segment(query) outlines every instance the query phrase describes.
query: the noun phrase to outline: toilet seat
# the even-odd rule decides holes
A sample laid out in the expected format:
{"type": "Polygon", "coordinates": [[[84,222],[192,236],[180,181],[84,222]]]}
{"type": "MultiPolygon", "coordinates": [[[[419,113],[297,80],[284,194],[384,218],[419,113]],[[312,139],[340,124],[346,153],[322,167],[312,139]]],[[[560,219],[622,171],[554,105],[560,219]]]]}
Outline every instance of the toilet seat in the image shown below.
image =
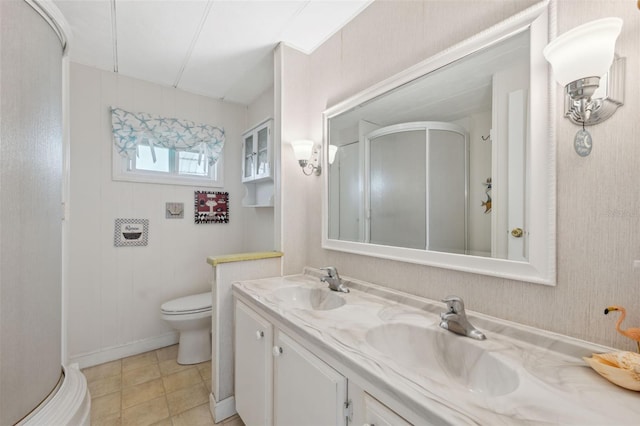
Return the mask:
{"type": "Polygon", "coordinates": [[[166,315],[184,315],[201,313],[210,312],[212,308],[211,292],[207,292],[199,294],[183,297],[169,301],[161,305],[161,312],[166,315]]]}

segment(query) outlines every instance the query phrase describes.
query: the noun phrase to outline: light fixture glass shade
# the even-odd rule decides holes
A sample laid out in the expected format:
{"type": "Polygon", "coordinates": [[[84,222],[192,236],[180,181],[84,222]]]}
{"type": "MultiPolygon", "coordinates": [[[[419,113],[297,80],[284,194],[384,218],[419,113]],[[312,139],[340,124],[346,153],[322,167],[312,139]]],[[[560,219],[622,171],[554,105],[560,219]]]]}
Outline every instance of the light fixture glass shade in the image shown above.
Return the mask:
{"type": "Polygon", "coordinates": [[[329,145],[329,154],[328,158],[329,164],[333,164],[336,154],[338,150],[338,147],[334,145],[329,145]]]}
{"type": "Polygon", "coordinates": [[[611,17],[593,21],[577,27],[559,36],[546,46],[542,53],[552,66],[555,78],[562,87],[572,82],[587,77],[600,77],[607,73],[612,64],[614,57],[615,42],[621,31],[623,21],[619,18],[611,17]]]}
{"type": "Polygon", "coordinates": [[[296,160],[301,161],[307,161],[311,158],[314,142],[310,140],[297,140],[291,142],[296,160]]]}

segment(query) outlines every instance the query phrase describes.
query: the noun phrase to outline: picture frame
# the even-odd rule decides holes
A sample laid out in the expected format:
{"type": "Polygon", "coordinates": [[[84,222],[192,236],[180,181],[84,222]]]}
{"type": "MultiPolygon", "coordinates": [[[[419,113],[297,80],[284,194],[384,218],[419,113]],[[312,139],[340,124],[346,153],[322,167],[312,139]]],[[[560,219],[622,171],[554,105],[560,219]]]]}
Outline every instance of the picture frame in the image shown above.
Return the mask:
{"type": "Polygon", "coordinates": [[[194,196],[194,221],[196,224],[219,223],[229,223],[229,192],[201,191],[195,191],[194,196]]]}
{"type": "Polygon", "coordinates": [[[117,218],[114,223],[114,247],[139,246],[148,246],[149,223],[149,219],[133,219],[117,218]]]}

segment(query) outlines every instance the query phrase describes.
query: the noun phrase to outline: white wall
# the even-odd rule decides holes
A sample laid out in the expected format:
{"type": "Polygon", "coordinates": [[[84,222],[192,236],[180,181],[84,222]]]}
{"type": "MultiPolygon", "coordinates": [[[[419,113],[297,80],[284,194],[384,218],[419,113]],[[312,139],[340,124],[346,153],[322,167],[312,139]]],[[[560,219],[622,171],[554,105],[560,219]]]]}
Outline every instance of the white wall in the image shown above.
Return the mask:
{"type": "MultiPolygon", "coordinates": [[[[243,245],[245,251],[269,251],[275,249],[274,234],[274,208],[268,207],[247,208],[243,207],[243,213],[245,218],[244,241],[243,245]]],[[[247,124],[243,130],[244,131],[254,127],[268,118],[274,118],[274,89],[271,87],[257,97],[252,104],[248,106],[247,115],[248,115],[247,124]]]]}
{"type": "MultiPolygon", "coordinates": [[[[619,0],[561,0],[558,5],[558,32],[562,33],[582,23],[606,16],[619,16],[625,21],[616,51],[627,58],[626,103],[611,119],[590,129],[596,145],[590,157],[580,159],[573,150],[573,137],[578,128],[562,117],[562,89],[557,85],[557,247],[558,285],[550,287],[321,249],[321,179],[283,175],[283,184],[289,191],[282,198],[299,200],[298,210],[288,209],[288,218],[282,222],[286,228],[291,222],[308,230],[303,239],[285,235],[283,248],[286,261],[289,253],[306,253],[304,258],[285,262],[285,273],[297,272],[303,263],[315,266],[336,265],[341,273],[433,299],[455,294],[463,297],[469,309],[510,320],[629,350],[635,350],[635,344],[614,332],[614,318],[603,315],[603,309],[610,304],[624,304],[630,311],[626,325],[640,325],[640,271],[633,271],[632,262],[640,257],[640,192],[637,187],[640,177],[640,102],[635,94],[640,93],[640,82],[634,76],[640,68],[640,15],[635,2],[619,0]],[[295,179],[295,184],[289,185],[288,179],[295,179]]],[[[322,110],[524,9],[535,1],[484,1],[481,8],[473,1],[424,1],[410,2],[375,2],[306,59],[287,47],[283,52],[283,84],[282,134],[302,133],[319,141],[322,137],[322,110]],[[309,112],[300,118],[300,110],[309,112]],[[297,86],[309,89],[296,91],[297,86]]],[[[293,161],[283,156],[283,168],[293,161]]]]}
{"type": "Polygon", "coordinates": [[[469,186],[469,212],[468,221],[469,230],[468,241],[470,254],[486,256],[491,256],[491,212],[485,213],[485,208],[481,203],[487,200],[485,181],[492,176],[491,167],[492,141],[481,139],[488,136],[491,126],[491,110],[485,112],[474,114],[466,119],[464,124],[460,123],[468,130],[470,143],[469,186]]]}
{"type": "Polygon", "coordinates": [[[68,356],[85,364],[98,362],[175,342],[175,335],[167,324],[160,319],[160,305],[165,301],[176,297],[209,290],[210,267],[206,262],[206,256],[243,251],[244,211],[240,203],[245,190],[241,184],[241,134],[247,126],[247,107],[223,102],[72,63],[70,73],[71,144],[70,215],[68,306],[68,356]],[[110,106],[186,119],[223,127],[226,133],[224,176],[225,187],[218,189],[230,192],[230,223],[195,225],[193,219],[194,190],[209,190],[213,189],[182,186],[119,182],[111,181],[111,137],[110,106]],[[148,247],[113,247],[115,218],[147,218],[150,223],[148,247]],[[183,202],[185,206],[185,219],[165,219],[165,202],[183,202]]]}
{"type": "Polygon", "coordinates": [[[285,274],[300,273],[305,265],[309,263],[307,251],[319,229],[312,224],[319,220],[321,212],[319,208],[312,210],[307,196],[319,196],[319,190],[310,190],[319,186],[320,179],[316,176],[305,176],[294,157],[291,141],[311,138],[319,143],[322,139],[322,132],[311,135],[309,131],[309,121],[311,116],[308,109],[309,105],[307,101],[311,88],[311,82],[308,78],[309,74],[309,57],[298,51],[281,44],[276,51],[276,61],[281,62],[281,70],[276,64],[276,78],[280,77],[281,87],[276,92],[280,102],[280,117],[276,121],[276,127],[280,123],[281,161],[281,178],[280,201],[281,216],[276,218],[282,225],[281,247],[285,254],[283,258],[283,270],[285,274]]]}

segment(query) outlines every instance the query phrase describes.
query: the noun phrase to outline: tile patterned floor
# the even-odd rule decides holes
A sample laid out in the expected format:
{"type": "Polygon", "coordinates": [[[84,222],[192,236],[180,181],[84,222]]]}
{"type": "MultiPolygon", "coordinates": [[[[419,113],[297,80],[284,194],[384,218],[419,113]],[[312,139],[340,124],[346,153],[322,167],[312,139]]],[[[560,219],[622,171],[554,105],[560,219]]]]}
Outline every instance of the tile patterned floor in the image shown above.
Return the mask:
{"type": "MultiPolygon", "coordinates": [[[[145,426],[149,425],[168,426],[204,426],[215,425],[209,410],[209,395],[211,387],[211,362],[184,366],[176,363],[178,345],[168,347],[95,366],[82,370],[87,380],[92,399],[91,414],[91,426],[145,426]]],[[[225,426],[245,426],[238,415],[217,424],[225,426]]]]}

